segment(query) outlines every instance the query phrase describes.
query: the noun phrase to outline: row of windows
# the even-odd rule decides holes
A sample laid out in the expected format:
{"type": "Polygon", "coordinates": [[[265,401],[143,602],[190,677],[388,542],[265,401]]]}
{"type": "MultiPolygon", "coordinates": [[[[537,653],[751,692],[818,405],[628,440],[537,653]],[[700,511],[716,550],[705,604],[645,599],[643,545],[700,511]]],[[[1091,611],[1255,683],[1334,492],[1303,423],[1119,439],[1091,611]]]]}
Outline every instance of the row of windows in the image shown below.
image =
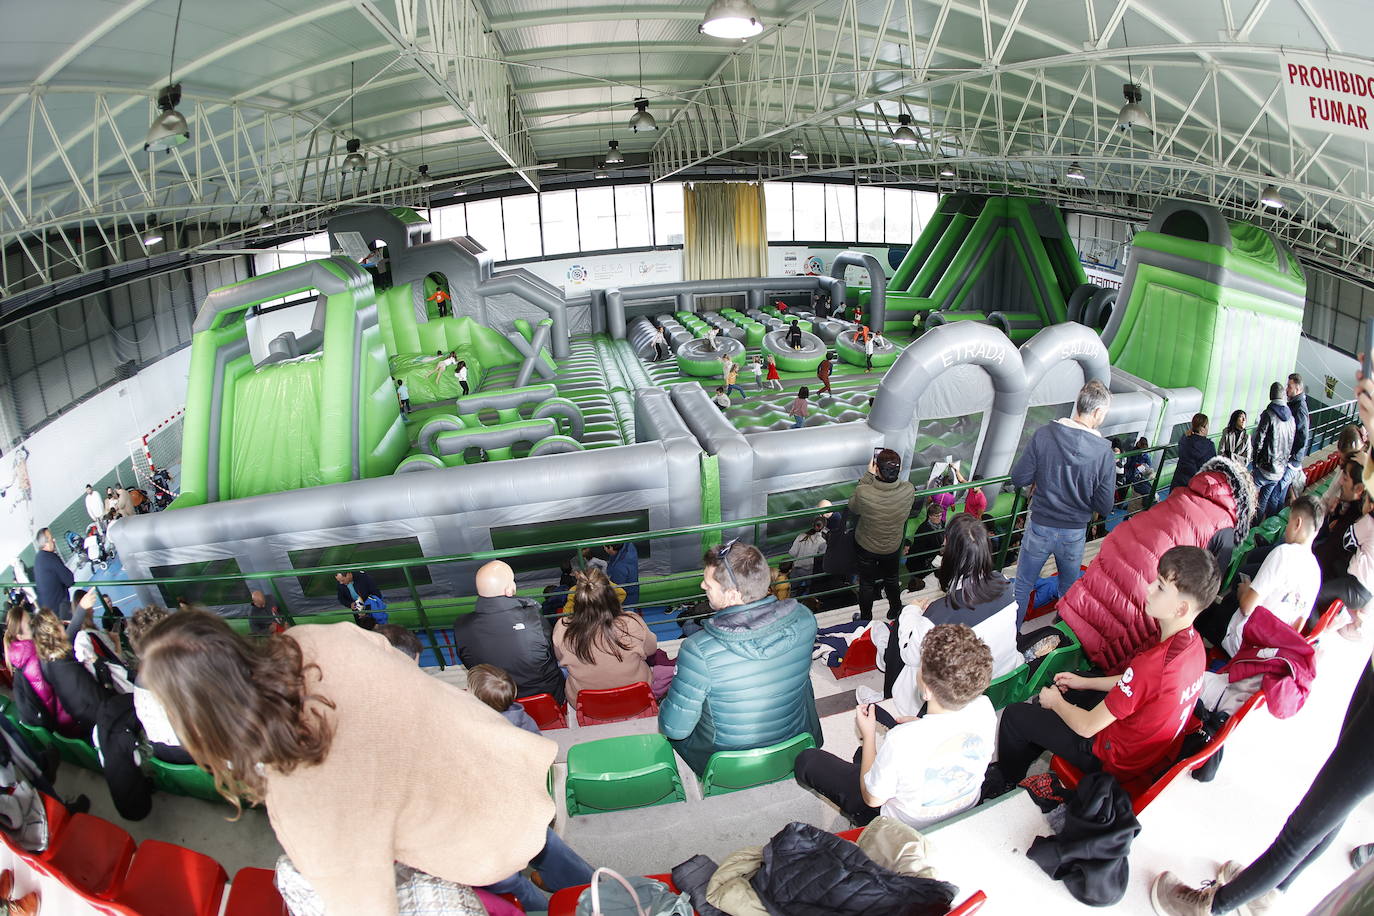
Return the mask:
{"type": "MultiPolygon", "coordinates": [[[[682,245],[684,232],[682,183],[664,182],[653,184],[624,185],[512,195],[432,208],[428,213],[435,240],[469,235],[479,241],[500,261],[571,255],[581,252],[682,245]]],[[[900,189],[819,183],[766,182],[764,188],[767,217],[767,237],[770,242],[806,242],[909,245],[935,212],[939,195],[900,189]]],[[[328,236],[321,234],[279,246],[256,256],[259,274],[328,254],[328,236]]]]}

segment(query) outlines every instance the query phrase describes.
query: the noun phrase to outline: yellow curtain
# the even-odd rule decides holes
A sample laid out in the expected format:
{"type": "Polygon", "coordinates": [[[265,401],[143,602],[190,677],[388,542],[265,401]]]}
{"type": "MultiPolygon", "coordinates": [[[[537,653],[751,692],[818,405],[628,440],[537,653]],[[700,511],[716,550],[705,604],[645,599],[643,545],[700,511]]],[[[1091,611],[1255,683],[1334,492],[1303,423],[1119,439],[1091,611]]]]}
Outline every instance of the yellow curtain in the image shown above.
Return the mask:
{"type": "Polygon", "coordinates": [[[763,276],[767,273],[766,217],[764,197],[761,184],[713,182],[684,185],[684,229],[683,280],[720,279],[763,276]]]}

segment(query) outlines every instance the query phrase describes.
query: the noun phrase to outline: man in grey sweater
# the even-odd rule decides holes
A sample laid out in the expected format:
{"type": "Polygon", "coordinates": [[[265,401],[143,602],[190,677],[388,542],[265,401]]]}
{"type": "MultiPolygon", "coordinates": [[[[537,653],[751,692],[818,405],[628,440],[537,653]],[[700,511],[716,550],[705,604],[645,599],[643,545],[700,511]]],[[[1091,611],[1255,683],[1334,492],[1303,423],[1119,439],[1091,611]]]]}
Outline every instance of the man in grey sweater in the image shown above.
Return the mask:
{"type": "Polygon", "coordinates": [[[901,457],[894,449],[878,450],[858,483],[848,505],[849,512],[859,518],[855,532],[856,564],[859,586],[859,619],[871,620],[876,590],[881,586],[889,602],[888,617],[895,620],[901,609],[899,571],[906,522],[911,513],[914,497],[914,486],[908,481],[900,478],[901,457]]]}
{"type": "Polygon", "coordinates": [[[1032,486],[1031,510],[1021,542],[1013,593],[1018,606],[1018,630],[1025,617],[1030,595],[1048,557],[1055,556],[1061,597],[1078,578],[1086,539],[1086,528],[1094,513],[1106,517],[1111,511],[1114,499],[1114,457],[1111,445],[1098,431],[1109,409],[1112,394],[1101,382],[1094,380],[1084,385],[1077,397],[1073,416],[1040,427],[1010,472],[1013,485],[1019,488],[1032,486]]]}

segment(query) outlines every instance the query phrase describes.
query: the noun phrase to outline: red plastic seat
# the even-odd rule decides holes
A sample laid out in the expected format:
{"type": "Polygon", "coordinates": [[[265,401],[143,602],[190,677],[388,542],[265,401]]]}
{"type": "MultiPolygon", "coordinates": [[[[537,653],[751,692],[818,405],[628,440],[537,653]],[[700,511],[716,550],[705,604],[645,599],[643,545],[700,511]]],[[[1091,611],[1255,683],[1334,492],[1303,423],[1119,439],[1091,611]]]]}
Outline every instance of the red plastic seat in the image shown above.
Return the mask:
{"type": "Polygon", "coordinates": [[[73,815],[63,828],[45,861],[47,869],[75,890],[101,897],[111,898],[118,893],[135,851],[135,844],[131,836],[120,827],[93,815],[82,813],[73,815]]]}
{"type": "Polygon", "coordinates": [[[545,731],[569,727],[567,719],[567,704],[559,704],[548,692],[516,699],[524,708],[526,712],[536,723],[541,731],[545,731]]]}
{"type": "Polygon", "coordinates": [[[869,632],[865,632],[851,643],[839,666],[830,669],[836,679],[840,679],[877,669],[876,647],[869,632]]]}
{"type": "Polygon", "coordinates": [[[981,909],[983,905],[987,900],[986,894],[980,890],[973,894],[961,904],[950,910],[947,916],[969,916],[981,909]]]}
{"type": "Polygon", "coordinates": [[[1334,620],[1344,609],[1343,602],[1337,599],[1324,611],[1314,625],[1304,635],[1305,640],[1312,645],[1317,639],[1331,624],[1334,620]]]}
{"type": "MultiPolygon", "coordinates": [[[[1214,738],[1197,753],[1174,764],[1156,778],[1151,779],[1148,775],[1134,778],[1123,783],[1123,787],[1132,799],[1134,812],[1139,815],[1178,777],[1201,766],[1219,751],[1228,737],[1249,712],[1264,705],[1264,694],[1262,690],[1253,695],[1230,718],[1214,738]]],[[[1051,760],[1051,768],[1066,788],[1075,788],[1083,775],[1076,767],[1056,755],[1051,760]]],[[[1176,756],[1185,736],[1196,728],[1196,719],[1192,722],[1175,741],[1165,759],[1172,759],[1176,756]]]]}
{"type": "Polygon", "coordinates": [[[223,916],[288,916],[288,911],[274,884],[274,871],[269,869],[246,867],[238,871],[233,878],[223,916]]]}
{"type": "Polygon", "coordinates": [[[576,711],[576,717],[579,725],[584,726],[643,718],[655,717],[658,712],[658,705],[648,685],[642,681],[627,686],[602,690],[585,689],[578,692],[576,711]]]}
{"type": "Polygon", "coordinates": [[[218,916],[228,875],[217,861],[201,853],[173,844],[155,840],[145,840],[137,849],[127,875],[112,901],[139,916],[218,916]]]}
{"type": "MultiPolygon", "coordinates": [[[[575,887],[567,888],[556,892],[549,900],[548,916],[574,916],[580,895],[590,885],[582,885],[575,887]]],[[[678,889],[673,883],[670,874],[655,874],[647,877],[664,882],[673,893],[679,893],[678,889]]],[[[614,879],[603,879],[602,888],[606,887],[605,880],[614,883],[614,879]]]]}

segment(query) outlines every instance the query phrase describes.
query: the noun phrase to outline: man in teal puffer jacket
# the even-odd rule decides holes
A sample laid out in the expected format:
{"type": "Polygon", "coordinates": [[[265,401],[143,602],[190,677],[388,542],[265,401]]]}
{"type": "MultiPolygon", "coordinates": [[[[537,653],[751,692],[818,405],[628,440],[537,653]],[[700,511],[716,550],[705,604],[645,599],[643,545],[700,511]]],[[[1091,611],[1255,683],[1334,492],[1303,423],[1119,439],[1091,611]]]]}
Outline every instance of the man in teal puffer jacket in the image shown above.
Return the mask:
{"type": "Polygon", "coordinates": [[[790,599],[780,601],[769,595],[770,576],[767,561],[756,547],[732,541],[719,550],[706,553],[702,588],[715,614],[694,634],[680,645],[675,678],[659,709],[659,728],[692,769],[701,775],[714,751],[764,748],[808,731],[820,747],[822,735],[810,679],[811,656],[817,629],[815,619],[806,607],[790,599]]]}

